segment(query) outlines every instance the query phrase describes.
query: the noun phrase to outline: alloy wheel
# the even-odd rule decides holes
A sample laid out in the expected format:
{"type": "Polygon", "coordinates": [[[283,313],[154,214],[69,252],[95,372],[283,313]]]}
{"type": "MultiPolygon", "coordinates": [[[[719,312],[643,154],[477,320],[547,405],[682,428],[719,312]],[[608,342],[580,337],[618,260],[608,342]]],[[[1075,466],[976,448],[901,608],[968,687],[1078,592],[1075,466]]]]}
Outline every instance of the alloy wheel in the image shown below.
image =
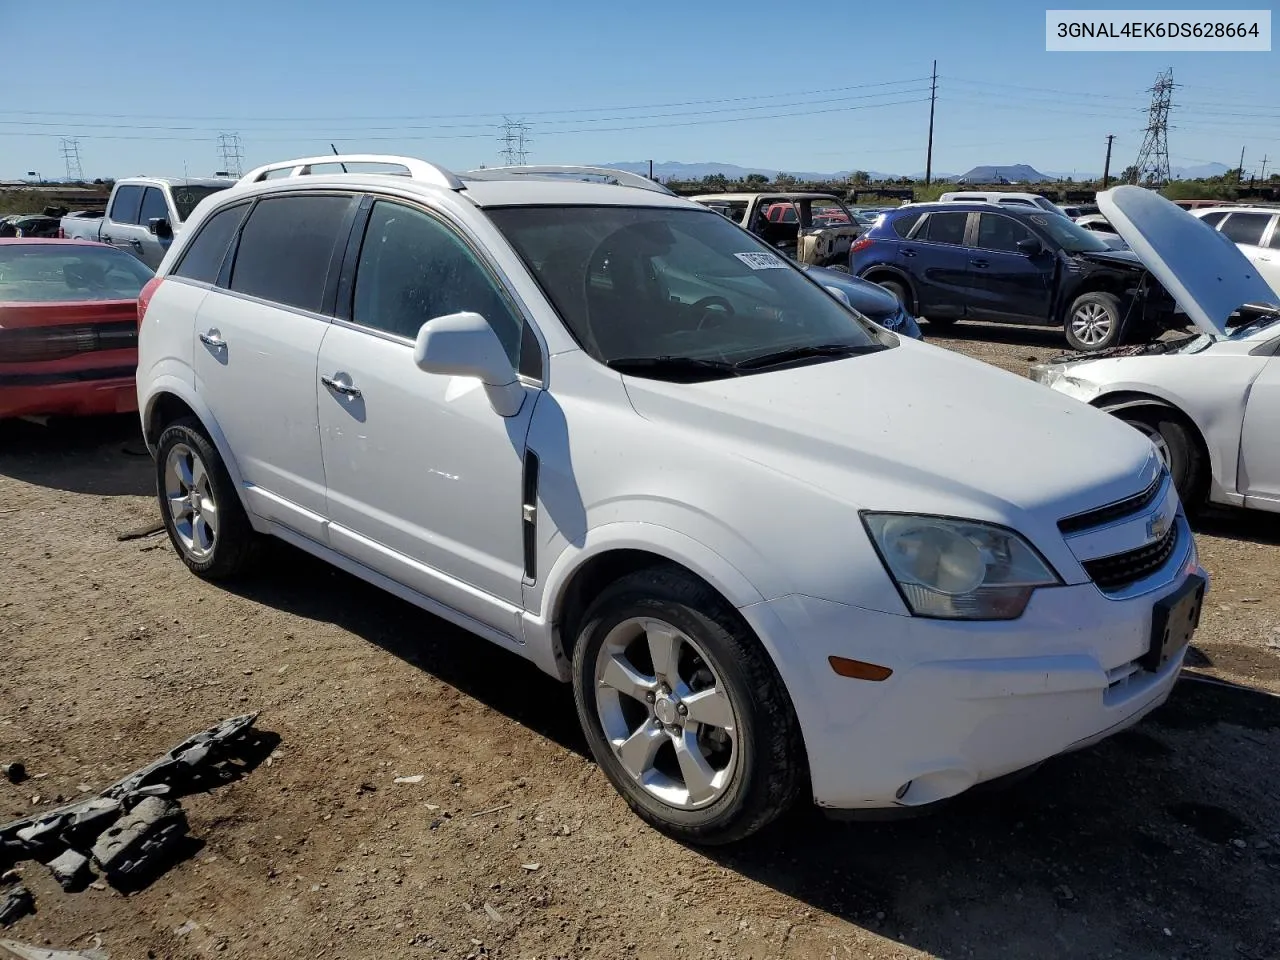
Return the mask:
{"type": "Polygon", "coordinates": [[[736,714],[725,684],[704,652],[692,638],[671,624],[651,618],[632,618],[614,626],[601,645],[595,661],[595,702],[604,735],[618,762],[643,790],[656,799],[677,809],[690,810],[706,807],[721,797],[731,785],[739,760],[736,714]]]}
{"type": "Polygon", "coordinates": [[[210,474],[198,453],[185,443],[177,443],[169,451],[165,461],[164,480],[164,492],[172,524],[182,548],[193,561],[205,561],[213,552],[217,542],[218,526],[218,507],[211,488],[210,474]]]}
{"type": "Polygon", "coordinates": [[[1097,346],[1105,342],[1110,337],[1112,329],[1112,319],[1107,309],[1099,303],[1086,303],[1081,305],[1072,313],[1071,328],[1073,333],[1078,341],[1089,346],[1097,346]]]}

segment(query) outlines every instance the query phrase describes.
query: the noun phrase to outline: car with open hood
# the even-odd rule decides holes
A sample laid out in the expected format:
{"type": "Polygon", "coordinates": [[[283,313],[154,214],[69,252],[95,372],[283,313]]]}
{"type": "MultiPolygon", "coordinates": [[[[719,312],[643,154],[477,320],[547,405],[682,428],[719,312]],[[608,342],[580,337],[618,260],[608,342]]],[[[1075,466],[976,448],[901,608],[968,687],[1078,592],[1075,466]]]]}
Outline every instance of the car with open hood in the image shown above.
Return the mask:
{"type": "Polygon", "coordinates": [[[721,215],[638,176],[617,172],[614,184],[556,180],[506,169],[457,173],[415,158],[339,156],[269,163],[200,206],[140,298],[138,400],[157,485],[157,507],[177,556],[194,574],[214,580],[244,573],[260,538],[275,536],[428,610],[569,682],[587,743],[602,772],[644,820],[687,842],[728,843],[750,835],[801,798],[837,811],[911,811],[1128,728],[1170,696],[1208,585],[1179,499],[1150,443],[1120,422],[989,365],[885,330],[846,306],[790,259],[721,215]],[[361,172],[371,164],[397,165],[406,175],[361,172]]]}
{"type": "Polygon", "coordinates": [[[1153,192],[1134,186],[1121,186],[1098,196],[1103,213],[1194,324],[1195,334],[1083,356],[1066,356],[1032,367],[1032,379],[1116,416],[1148,437],[1173,476],[1184,503],[1195,505],[1207,502],[1280,512],[1280,299],[1230,237],[1153,192]]]}

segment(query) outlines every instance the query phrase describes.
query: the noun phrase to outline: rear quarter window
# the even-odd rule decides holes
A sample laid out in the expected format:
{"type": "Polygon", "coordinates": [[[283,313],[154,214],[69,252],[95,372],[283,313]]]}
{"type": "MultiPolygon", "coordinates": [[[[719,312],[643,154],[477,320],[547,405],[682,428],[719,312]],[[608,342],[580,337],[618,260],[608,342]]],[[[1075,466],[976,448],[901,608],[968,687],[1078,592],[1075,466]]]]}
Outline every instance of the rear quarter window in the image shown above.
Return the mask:
{"type": "Polygon", "coordinates": [[[195,281],[213,284],[217,281],[227,250],[249,207],[248,202],[221,209],[202,224],[182,255],[172,275],[195,281]]]}
{"type": "Polygon", "coordinates": [[[342,228],[354,201],[354,197],[339,195],[272,196],[262,200],[255,206],[242,230],[229,285],[232,290],[273,302],[313,312],[321,312],[329,270],[342,228]]]}
{"type": "Polygon", "coordinates": [[[895,232],[901,237],[906,238],[923,214],[920,212],[913,212],[894,218],[892,222],[892,226],[895,232]]]}

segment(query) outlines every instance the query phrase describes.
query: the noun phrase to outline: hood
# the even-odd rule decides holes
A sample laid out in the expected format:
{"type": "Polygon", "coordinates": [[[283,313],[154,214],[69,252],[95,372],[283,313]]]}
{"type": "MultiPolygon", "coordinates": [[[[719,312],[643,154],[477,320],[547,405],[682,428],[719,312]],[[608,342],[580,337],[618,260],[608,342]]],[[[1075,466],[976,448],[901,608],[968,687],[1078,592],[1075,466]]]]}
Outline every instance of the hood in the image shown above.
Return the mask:
{"type": "Polygon", "coordinates": [[[898,346],[877,353],[745,376],[690,384],[623,377],[636,413],[679,434],[690,429],[750,460],[824,490],[847,503],[868,509],[922,511],[1021,525],[1028,514],[1049,522],[1135,494],[1156,461],[1150,442],[1122,421],[1026,379],[937,347],[904,339],[898,346]]]}
{"type": "Polygon", "coordinates": [[[809,266],[806,271],[815,280],[823,285],[841,290],[848,298],[851,306],[875,322],[895,315],[901,307],[896,296],[876,284],[854,277],[847,273],[823,267],[809,266]]]}
{"type": "Polygon", "coordinates": [[[1216,339],[1225,339],[1228,319],[1246,303],[1276,303],[1276,294],[1233,242],[1203,221],[1153,191],[1127,184],[1098,194],[1099,207],[1113,227],[1201,332],[1216,339]]]}

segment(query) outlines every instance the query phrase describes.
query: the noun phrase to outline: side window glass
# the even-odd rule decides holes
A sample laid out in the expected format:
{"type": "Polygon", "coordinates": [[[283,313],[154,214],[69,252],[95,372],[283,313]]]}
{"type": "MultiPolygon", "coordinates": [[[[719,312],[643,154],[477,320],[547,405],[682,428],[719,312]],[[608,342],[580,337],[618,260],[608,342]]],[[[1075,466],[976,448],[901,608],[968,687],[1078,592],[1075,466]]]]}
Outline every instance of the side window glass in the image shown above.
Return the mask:
{"type": "Polygon", "coordinates": [[[1264,231],[1270,220],[1270,216],[1266,214],[1254,213],[1231,213],[1221,228],[1222,233],[1226,235],[1235,243],[1256,245],[1260,243],[1264,231]]]}
{"type": "Polygon", "coordinates": [[[896,217],[892,221],[892,226],[894,230],[900,237],[907,238],[910,234],[912,229],[917,223],[922,215],[920,212],[913,212],[896,217]]]}
{"type": "Polygon", "coordinates": [[[1280,250],[1280,218],[1278,218],[1273,229],[1268,245],[1272,249],[1280,250]]]}
{"type": "Polygon", "coordinates": [[[924,226],[922,239],[932,242],[946,244],[959,245],[963,244],[968,213],[964,212],[952,213],[942,213],[934,212],[924,226]]]}
{"type": "Polygon", "coordinates": [[[1218,225],[1226,215],[1226,211],[1219,211],[1217,212],[1207,214],[1200,218],[1204,222],[1208,224],[1216,229],[1218,225]]]}
{"type": "Polygon", "coordinates": [[[142,198],[142,187],[135,185],[122,185],[116,189],[109,213],[109,219],[114,222],[124,224],[137,224],[140,205],[142,198]]]}
{"type": "Polygon", "coordinates": [[[314,312],[322,310],[325,287],[335,247],[354,198],[347,196],[311,196],[268,197],[255,206],[242,232],[231,274],[230,289],[274,302],[314,312]]]}
{"type": "Polygon", "coordinates": [[[514,367],[519,365],[523,322],[488,270],[480,263],[468,245],[441,221],[417,209],[380,199],[372,207],[356,271],[352,320],[358,324],[410,339],[415,338],[423,323],[435,317],[467,311],[483,315],[496,333],[514,367]]]}
{"type": "Polygon", "coordinates": [[[230,243],[248,208],[249,204],[239,204],[219,211],[206,220],[182,255],[172,275],[202,282],[215,283],[230,243]]]}
{"type": "Polygon", "coordinates": [[[1028,229],[1010,217],[984,213],[980,215],[977,246],[987,250],[1019,253],[1017,243],[1032,236],[1028,229]]]}
{"type": "Polygon", "coordinates": [[[146,187],[143,194],[138,222],[143,226],[148,226],[152,219],[161,218],[166,219],[170,217],[165,197],[158,187],[146,187]]]}

